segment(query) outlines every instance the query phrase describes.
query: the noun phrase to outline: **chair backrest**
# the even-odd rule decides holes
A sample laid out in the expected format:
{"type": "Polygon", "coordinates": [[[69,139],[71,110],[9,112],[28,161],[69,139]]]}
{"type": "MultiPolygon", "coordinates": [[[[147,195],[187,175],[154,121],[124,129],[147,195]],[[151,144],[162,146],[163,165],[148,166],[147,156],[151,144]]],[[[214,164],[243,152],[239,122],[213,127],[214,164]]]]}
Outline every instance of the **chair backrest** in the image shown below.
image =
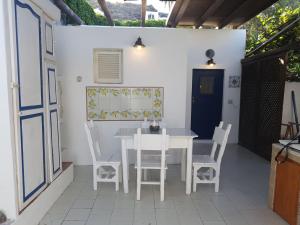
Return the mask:
{"type": "Polygon", "coordinates": [[[89,122],[85,122],[84,124],[85,130],[87,137],[88,142],[90,151],[92,158],[93,162],[96,162],[99,157],[100,159],[101,154],[99,138],[100,138],[99,133],[97,128],[92,121],[89,122]]]}
{"type": "Polygon", "coordinates": [[[218,147],[219,147],[219,150],[217,158],[217,163],[221,163],[222,157],[223,157],[227,142],[228,138],[231,128],[232,125],[230,124],[227,125],[226,129],[223,128],[223,122],[221,121],[218,127],[216,127],[214,132],[213,139],[213,145],[210,158],[215,158],[215,154],[218,147]]]}
{"type": "Polygon", "coordinates": [[[160,150],[164,151],[168,150],[168,145],[169,137],[170,136],[166,135],[166,129],[162,129],[162,134],[142,134],[141,132],[141,128],[139,128],[138,127],[137,132],[134,136],[134,146],[136,150],[145,150],[143,151],[160,150]]]}
{"type": "Polygon", "coordinates": [[[137,128],[137,132],[134,136],[134,148],[136,149],[137,153],[137,168],[139,172],[141,167],[142,151],[161,151],[161,166],[160,164],[161,169],[165,169],[166,157],[166,150],[168,150],[169,137],[166,133],[166,129],[162,129],[162,134],[142,134],[141,132],[141,128],[137,128]]]}

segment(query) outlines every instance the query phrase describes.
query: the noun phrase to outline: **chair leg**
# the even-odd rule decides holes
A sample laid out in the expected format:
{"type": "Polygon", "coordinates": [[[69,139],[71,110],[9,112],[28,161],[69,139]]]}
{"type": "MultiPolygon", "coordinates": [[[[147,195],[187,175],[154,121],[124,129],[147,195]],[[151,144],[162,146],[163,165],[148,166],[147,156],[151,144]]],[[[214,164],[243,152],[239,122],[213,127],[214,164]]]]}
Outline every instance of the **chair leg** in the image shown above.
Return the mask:
{"type": "Polygon", "coordinates": [[[198,169],[199,168],[193,167],[193,192],[196,192],[196,190],[197,180],[196,182],[198,169]]]}
{"type": "Polygon", "coordinates": [[[114,167],[115,171],[116,174],[114,180],[115,178],[115,187],[116,191],[119,191],[119,167],[117,166],[118,167],[114,167]]]}
{"type": "Polygon", "coordinates": [[[215,180],[216,178],[215,185],[215,192],[219,192],[219,178],[220,172],[218,168],[216,171],[216,173],[215,180]]]}
{"type": "Polygon", "coordinates": [[[123,181],[123,175],[122,166],[121,164],[118,168],[119,172],[119,182],[122,183],[123,181]]]}
{"type": "Polygon", "coordinates": [[[148,174],[147,171],[148,173],[147,169],[144,169],[143,172],[143,176],[145,181],[148,179],[147,174],[148,174]]]}
{"type": "Polygon", "coordinates": [[[160,201],[164,201],[164,190],[165,174],[165,169],[161,169],[160,174],[160,201]]]}
{"type": "Polygon", "coordinates": [[[137,170],[137,200],[140,200],[141,188],[141,172],[138,168],[137,170]]]}
{"type": "Polygon", "coordinates": [[[96,192],[97,188],[97,177],[98,179],[97,169],[94,165],[93,167],[93,187],[96,192]]]}
{"type": "Polygon", "coordinates": [[[213,168],[209,168],[209,177],[211,181],[213,179],[214,169],[213,168]]]}

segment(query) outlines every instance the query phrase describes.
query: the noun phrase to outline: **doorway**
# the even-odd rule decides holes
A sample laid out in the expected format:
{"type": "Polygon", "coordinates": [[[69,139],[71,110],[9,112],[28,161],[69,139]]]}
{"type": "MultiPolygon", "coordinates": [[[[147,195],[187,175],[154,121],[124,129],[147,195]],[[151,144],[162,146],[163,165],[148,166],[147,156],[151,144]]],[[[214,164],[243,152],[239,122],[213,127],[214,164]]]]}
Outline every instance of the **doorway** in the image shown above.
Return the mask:
{"type": "Polygon", "coordinates": [[[222,119],[223,92],[224,70],[220,69],[193,69],[192,88],[192,98],[191,121],[191,129],[197,134],[199,139],[211,139],[213,135],[215,126],[217,126],[222,119]]]}

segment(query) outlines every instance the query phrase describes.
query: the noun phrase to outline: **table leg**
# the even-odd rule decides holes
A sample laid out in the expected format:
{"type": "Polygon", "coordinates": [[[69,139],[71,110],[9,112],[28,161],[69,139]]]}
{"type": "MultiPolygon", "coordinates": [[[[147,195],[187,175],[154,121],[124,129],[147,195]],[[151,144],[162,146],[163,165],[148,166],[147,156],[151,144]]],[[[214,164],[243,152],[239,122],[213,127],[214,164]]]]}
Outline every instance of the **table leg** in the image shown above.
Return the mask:
{"type": "Polygon", "coordinates": [[[193,145],[193,140],[191,137],[188,141],[187,156],[186,179],[186,194],[191,194],[191,181],[192,165],[192,161],[193,145]]]}
{"type": "Polygon", "coordinates": [[[128,156],[127,151],[126,140],[124,139],[122,139],[122,165],[123,171],[122,169],[123,173],[123,183],[124,193],[128,193],[128,156]]]}
{"type": "Polygon", "coordinates": [[[181,149],[181,181],[185,181],[186,179],[186,151],[188,151],[184,148],[185,149],[181,149]]]}

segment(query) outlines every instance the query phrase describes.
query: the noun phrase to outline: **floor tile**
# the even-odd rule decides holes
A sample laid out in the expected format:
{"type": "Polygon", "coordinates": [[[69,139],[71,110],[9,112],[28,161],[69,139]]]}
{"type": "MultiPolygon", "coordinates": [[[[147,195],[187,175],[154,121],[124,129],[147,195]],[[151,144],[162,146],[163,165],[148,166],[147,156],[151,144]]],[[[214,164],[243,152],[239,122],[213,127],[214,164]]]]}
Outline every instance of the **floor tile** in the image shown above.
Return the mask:
{"type": "Polygon", "coordinates": [[[227,225],[225,224],[227,223],[223,222],[210,221],[208,222],[204,221],[204,225],[227,225]]]}
{"type": "Polygon", "coordinates": [[[92,208],[94,204],[94,200],[89,200],[80,198],[78,199],[73,203],[72,208],[84,209],[88,209],[92,208]]]}
{"type": "Polygon", "coordinates": [[[100,211],[95,214],[93,214],[91,213],[87,221],[86,225],[109,225],[111,220],[112,212],[108,211],[100,211]]]}
{"type": "Polygon", "coordinates": [[[156,209],[156,217],[157,225],[168,225],[166,224],[178,225],[180,224],[179,219],[179,218],[175,209],[156,209]]]}
{"type": "Polygon", "coordinates": [[[90,214],[91,209],[70,209],[70,210],[67,215],[65,219],[65,220],[82,221],[86,221],[88,218],[90,214]]]}
{"type": "MultiPolygon", "coordinates": [[[[270,163],[237,145],[228,144],[224,155],[221,169],[220,188],[218,193],[214,193],[214,185],[208,184],[197,184],[197,191],[189,196],[185,195],[185,183],[180,181],[180,165],[168,165],[167,179],[165,185],[165,202],[159,202],[160,191],[158,186],[143,185],[141,193],[141,201],[136,201],[136,170],[130,165],[129,193],[124,195],[122,184],[119,192],[115,191],[113,183],[99,183],[97,192],[93,190],[92,166],[74,166],[74,180],[55,203],[41,221],[40,225],[134,225],[178,225],[288,225],[267,206],[268,186],[270,163]]],[[[202,153],[208,146],[196,143],[194,147],[195,152],[202,153]]],[[[156,173],[149,172],[149,179],[157,177],[156,173]]]]}
{"type": "Polygon", "coordinates": [[[142,210],[134,214],[134,220],[133,224],[136,225],[147,225],[151,224],[152,225],[156,225],[156,216],[154,211],[150,211],[146,210],[142,211],[142,210]]]}
{"type": "Polygon", "coordinates": [[[81,221],[65,221],[61,224],[64,225],[85,225],[85,222],[81,221]]]}

